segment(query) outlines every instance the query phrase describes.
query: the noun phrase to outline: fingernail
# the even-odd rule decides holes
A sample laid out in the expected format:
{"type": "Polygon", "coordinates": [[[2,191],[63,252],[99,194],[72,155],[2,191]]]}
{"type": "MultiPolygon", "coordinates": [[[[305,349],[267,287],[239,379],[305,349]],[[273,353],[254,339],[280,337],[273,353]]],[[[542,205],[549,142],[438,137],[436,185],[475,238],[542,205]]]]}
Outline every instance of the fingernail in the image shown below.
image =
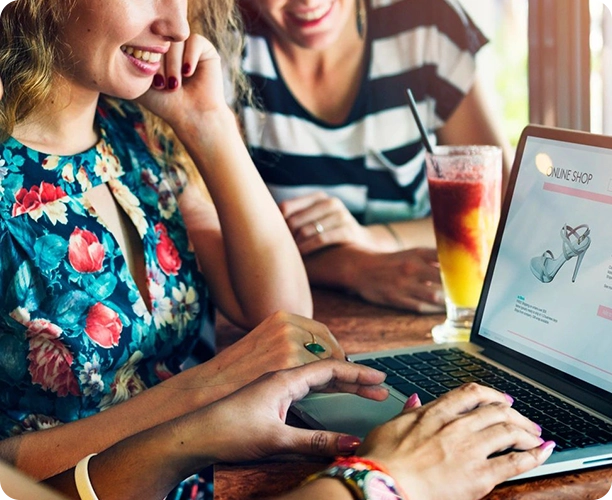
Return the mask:
{"type": "Polygon", "coordinates": [[[542,432],[542,427],[536,423],[533,423],[535,426],[537,430],[541,435],[542,432]]]}
{"type": "Polygon", "coordinates": [[[413,393],[406,402],[403,409],[407,409],[412,408],[416,406],[420,403],[420,399],[417,393],[413,393]]]}
{"type": "Polygon", "coordinates": [[[538,437],[539,443],[540,446],[545,443],[544,439],[543,439],[540,437],[538,437]]]}
{"type": "Polygon", "coordinates": [[[165,86],[165,83],[164,78],[162,75],[158,74],[156,74],[153,79],[153,83],[154,87],[160,88],[165,86]]]}
{"type": "Polygon", "coordinates": [[[171,76],[171,77],[168,78],[168,88],[171,90],[173,90],[177,88],[178,86],[178,81],[176,77],[171,76]]]}
{"type": "Polygon", "coordinates": [[[556,446],[556,442],[551,440],[549,440],[540,445],[539,448],[544,451],[552,451],[556,446]]]}
{"type": "Polygon", "coordinates": [[[190,73],[191,67],[189,63],[185,63],[182,67],[182,74],[185,75],[189,73],[190,73]]]}
{"type": "Polygon", "coordinates": [[[504,394],[505,399],[506,398],[510,405],[514,404],[514,398],[512,397],[508,394],[504,394]]]}
{"type": "Polygon", "coordinates": [[[339,437],[337,445],[339,451],[343,452],[347,452],[356,450],[361,444],[361,440],[359,437],[350,435],[343,435],[339,437]]]}

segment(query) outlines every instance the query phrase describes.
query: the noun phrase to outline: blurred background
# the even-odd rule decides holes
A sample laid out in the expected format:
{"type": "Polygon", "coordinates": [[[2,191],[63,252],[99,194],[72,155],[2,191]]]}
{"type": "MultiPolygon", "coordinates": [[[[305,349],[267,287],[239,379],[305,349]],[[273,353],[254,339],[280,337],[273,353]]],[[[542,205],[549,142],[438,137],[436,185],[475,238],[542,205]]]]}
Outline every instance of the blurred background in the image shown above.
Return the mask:
{"type": "Polygon", "coordinates": [[[612,135],[612,0],[459,0],[491,41],[479,54],[479,72],[490,102],[500,119],[507,136],[515,146],[522,129],[528,122],[612,135]]]}

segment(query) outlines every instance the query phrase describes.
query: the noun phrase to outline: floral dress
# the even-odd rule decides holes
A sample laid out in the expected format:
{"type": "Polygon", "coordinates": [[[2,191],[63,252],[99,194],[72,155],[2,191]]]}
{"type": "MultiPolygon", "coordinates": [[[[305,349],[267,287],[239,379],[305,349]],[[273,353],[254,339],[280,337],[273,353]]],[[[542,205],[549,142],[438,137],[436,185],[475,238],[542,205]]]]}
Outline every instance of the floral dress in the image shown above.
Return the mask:
{"type": "Polygon", "coordinates": [[[93,148],[75,156],[58,156],[39,153],[10,138],[0,146],[0,432],[2,437],[57,425],[92,415],[127,399],[179,371],[196,340],[201,322],[212,313],[206,289],[198,269],[176,201],[184,182],[176,166],[160,164],[145,145],[143,119],[135,107],[125,102],[101,100],[96,117],[101,139],[93,148]],[[84,192],[106,182],[114,198],[135,226],[143,244],[150,312],[133,279],[117,242],[84,196],[84,192]]]}

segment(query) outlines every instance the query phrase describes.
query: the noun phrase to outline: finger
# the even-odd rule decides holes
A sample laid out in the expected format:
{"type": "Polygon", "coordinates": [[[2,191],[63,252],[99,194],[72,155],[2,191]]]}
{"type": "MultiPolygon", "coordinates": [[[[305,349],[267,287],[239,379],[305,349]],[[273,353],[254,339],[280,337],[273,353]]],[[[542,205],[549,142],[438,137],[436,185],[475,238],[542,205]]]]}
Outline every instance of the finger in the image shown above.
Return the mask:
{"type": "Polygon", "coordinates": [[[492,458],[487,461],[487,468],[485,473],[481,477],[487,476],[494,484],[498,484],[506,480],[528,471],[544,463],[551,455],[555,447],[555,443],[551,441],[547,441],[539,446],[527,451],[523,451],[511,452],[507,454],[492,458]]]}
{"type": "Polygon", "coordinates": [[[303,256],[308,255],[330,246],[340,244],[345,242],[348,240],[345,236],[344,228],[339,227],[329,229],[325,228],[323,232],[314,235],[305,240],[298,242],[296,238],[297,245],[300,252],[303,256]]]}
{"type": "Polygon", "coordinates": [[[293,401],[303,398],[310,391],[323,391],[329,388],[342,390],[343,392],[354,393],[362,388],[379,386],[386,379],[386,374],[363,365],[329,359],[285,371],[286,376],[290,377],[298,389],[292,395],[293,401]]]}
{"type": "Polygon", "coordinates": [[[342,215],[336,212],[321,211],[312,209],[314,211],[302,220],[298,220],[292,219],[287,222],[296,242],[300,243],[332,231],[344,227],[342,215]]]}
{"type": "Polygon", "coordinates": [[[478,407],[465,415],[464,421],[471,432],[477,432],[500,423],[505,423],[519,427],[529,432],[533,435],[539,436],[541,433],[541,427],[510,407],[505,403],[492,403],[492,404],[478,407]]]}
{"type": "Polygon", "coordinates": [[[189,37],[185,43],[180,70],[182,77],[191,77],[196,70],[200,56],[205,48],[204,47],[206,40],[201,37],[189,37]]]}
{"type": "Polygon", "coordinates": [[[431,432],[438,430],[468,413],[478,407],[495,403],[505,404],[507,407],[511,404],[509,399],[503,394],[495,390],[473,383],[468,383],[441,396],[436,400],[426,405],[421,409],[427,412],[427,418],[424,420],[425,424],[431,432]]]}
{"type": "Polygon", "coordinates": [[[321,191],[316,192],[286,200],[279,203],[279,208],[281,212],[286,220],[296,213],[304,210],[321,200],[327,198],[328,196],[325,192],[321,191]]]}
{"type": "Polygon", "coordinates": [[[172,43],[169,50],[165,56],[164,61],[164,67],[165,87],[167,90],[174,91],[180,87],[182,80],[181,73],[181,69],[185,44],[183,41],[179,43],[172,43]]]}
{"type": "Polygon", "coordinates": [[[413,393],[408,399],[405,403],[403,409],[401,413],[405,413],[409,411],[414,409],[419,408],[423,405],[417,393],[413,393]]]}
{"type": "Polygon", "coordinates": [[[331,357],[342,361],[346,359],[346,354],[335,337],[331,332],[326,325],[317,321],[298,315],[292,315],[291,318],[293,325],[304,331],[302,336],[301,334],[299,339],[306,339],[303,343],[312,342],[312,334],[315,338],[315,341],[331,352],[331,357]]]}
{"type": "Polygon", "coordinates": [[[510,449],[517,450],[528,450],[539,446],[545,442],[541,437],[537,436],[525,429],[512,423],[504,422],[492,426],[478,432],[478,442],[474,445],[482,450],[483,456],[488,457],[495,453],[503,452],[510,449]]]}
{"type": "Polygon", "coordinates": [[[283,432],[281,448],[284,453],[295,453],[320,456],[332,456],[354,452],[361,443],[360,437],[326,431],[317,431],[288,427],[283,432]]]}

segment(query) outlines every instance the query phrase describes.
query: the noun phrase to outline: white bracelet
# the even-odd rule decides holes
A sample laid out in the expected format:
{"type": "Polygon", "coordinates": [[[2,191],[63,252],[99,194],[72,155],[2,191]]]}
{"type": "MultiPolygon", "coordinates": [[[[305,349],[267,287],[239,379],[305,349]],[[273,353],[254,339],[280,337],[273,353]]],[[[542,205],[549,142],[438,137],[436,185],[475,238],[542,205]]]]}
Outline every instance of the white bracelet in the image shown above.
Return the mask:
{"type": "Polygon", "coordinates": [[[81,500],[99,500],[93,488],[88,471],[88,464],[91,458],[95,456],[96,452],[85,457],[78,462],[75,468],[75,484],[81,500]]]}

